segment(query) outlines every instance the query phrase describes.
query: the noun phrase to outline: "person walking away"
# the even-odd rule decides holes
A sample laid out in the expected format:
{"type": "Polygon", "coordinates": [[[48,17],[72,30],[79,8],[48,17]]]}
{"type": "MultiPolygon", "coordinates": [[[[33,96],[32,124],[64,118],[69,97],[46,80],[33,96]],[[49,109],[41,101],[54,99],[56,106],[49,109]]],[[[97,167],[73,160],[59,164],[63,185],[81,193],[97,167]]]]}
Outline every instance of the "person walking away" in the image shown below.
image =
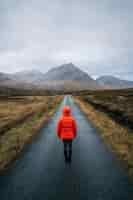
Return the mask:
{"type": "Polygon", "coordinates": [[[65,161],[67,162],[71,161],[72,153],[72,142],[75,137],[76,139],[77,133],[77,126],[76,121],[72,115],[71,114],[71,110],[69,106],[64,106],[62,112],[62,116],[60,118],[57,123],[57,136],[63,141],[64,145],[64,151],[65,161]]]}

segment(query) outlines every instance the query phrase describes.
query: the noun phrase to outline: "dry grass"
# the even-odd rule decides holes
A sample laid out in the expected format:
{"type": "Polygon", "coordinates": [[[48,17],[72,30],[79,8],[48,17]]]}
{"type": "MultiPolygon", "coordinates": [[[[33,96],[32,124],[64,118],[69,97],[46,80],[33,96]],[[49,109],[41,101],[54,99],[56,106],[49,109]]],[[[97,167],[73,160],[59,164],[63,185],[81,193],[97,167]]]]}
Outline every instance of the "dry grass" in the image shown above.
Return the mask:
{"type": "Polygon", "coordinates": [[[133,129],[133,91],[132,89],[128,90],[115,90],[96,91],[86,95],[83,95],[82,98],[87,102],[92,105],[97,109],[103,111],[113,118],[115,120],[125,126],[129,128],[133,129]]]}
{"type": "Polygon", "coordinates": [[[25,97],[9,99],[1,100],[0,103],[1,108],[0,113],[2,118],[1,119],[2,122],[1,129],[5,131],[1,132],[0,141],[0,170],[2,170],[6,168],[12,160],[14,160],[16,157],[22,150],[26,143],[30,142],[32,138],[44,124],[48,121],[55,111],[62,98],[61,96],[50,97],[50,96],[41,97],[37,96],[39,97],[25,97]],[[5,127],[7,126],[8,128],[5,127]]]}
{"type": "Polygon", "coordinates": [[[21,97],[3,98],[0,99],[0,134],[5,134],[3,133],[26,119],[31,116],[38,111],[43,109],[45,111],[47,103],[50,101],[48,100],[52,97],[42,97],[36,96],[38,97],[34,97],[30,96],[32,97],[21,97]]]}
{"type": "Polygon", "coordinates": [[[133,132],[126,128],[122,126],[115,121],[106,114],[100,111],[95,109],[92,105],[84,101],[83,100],[81,97],[78,97],[75,99],[77,103],[81,108],[84,113],[86,113],[86,114],[88,118],[100,132],[102,137],[106,144],[108,144],[111,148],[118,156],[118,158],[122,161],[124,165],[127,169],[130,176],[133,177],[133,132]]]}

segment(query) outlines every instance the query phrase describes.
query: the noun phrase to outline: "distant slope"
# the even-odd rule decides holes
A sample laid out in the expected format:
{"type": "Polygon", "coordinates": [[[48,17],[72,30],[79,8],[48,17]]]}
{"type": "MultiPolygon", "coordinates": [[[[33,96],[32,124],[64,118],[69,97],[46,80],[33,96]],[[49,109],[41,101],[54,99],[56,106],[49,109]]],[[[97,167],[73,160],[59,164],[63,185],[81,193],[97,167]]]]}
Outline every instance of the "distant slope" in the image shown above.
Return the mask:
{"type": "Polygon", "coordinates": [[[53,89],[60,90],[77,90],[94,89],[99,89],[100,87],[97,82],[93,79],[86,73],[81,70],[77,67],[71,63],[68,63],[52,69],[47,72],[42,79],[38,81],[38,83],[41,87],[41,85],[47,86],[50,89],[55,88],[53,89]]]}
{"type": "Polygon", "coordinates": [[[4,86],[8,87],[24,89],[39,89],[51,90],[74,91],[87,90],[108,89],[118,89],[133,88],[133,81],[122,80],[113,76],[102,76],[98,78],[95,80],[91,77],[85,72],[80,69],[72,63],[67,63],[69,64],[64,64],[60,66],[53,68],[46,73],[45,74],[37,70],[33,70],[21,71],[14,74],[12,74],[0,73],[0,86],[4,86]]]}
{"type": "Polygon", "coordinates": [[[13,77],[12,75],[13,79],[19,81],[17,80],[22,81],[29,83],[34,83],[35,85],[36,81],[42,80],[40,79],[43,79],[44,75],[43,73],[37,70],[28,70],[26,71],[21,71],[14,74],[13,73],[13,77]]]}
{"type": "Polygon", "coordinates": [[[101,87],[97,82],[86,73],[81,70],[73,64],[72,63],[68,63],[52,69],[48,71],[48,72],[44,74],[41,72],[36,70],[24,71],[23,71],[10,75],[10,78],[4,79],[4,81],[1,81],[0,85],[6,86],[10,86],[16,88],[33,89],[31,88],[35,89],[56,90],[68,91],[91,90],[100,89],[101,87]]]}
{"type": "Polygon", "coordinates": [[[122,80],[113,76],[102,76],[98,78],[95,80],[99,83],[98,84],[106,88],[115,89],[120,89],[129,88],[133,88],[133,81],[122,80]]]}
{"type": "Polygon", "coordinates": [[[87,90],[91,90],[100,89],[96,86],[95,88],[94,84],[92,85],[85,81],[75,81],[77,80],[73,81],[69,80],[67,82],[67,80],[65,81],[61,80],[63,81],[56,81],[52,80],[54,81],[45,81],[40,85],[37,86],[41,89],[42,88],[50,90],[63,91],[76,91],[87,90]]]}
{"type": "Polygon", "coordinates": [[[12,75],[4,73],[0,73],[0,86],[11,86],[16,84],[16,83],[13,79],[12,75]]]}
{"type": "Polygon", "coordinates": [[[0,82],[6,81],[11,79],[9,77],[8,75],[4,73],[0,73],[0,82]]]}
{"type": "Polygon", "coordinates": [[[0,73],[0,88],[1,90],[5,90],[7,89],[8,91],[8,88],[15,89],[21,89],[19,90],[28,89],[36,89],[37,87],[38,86],[34,87],[36,86],[32,83],[32,85],[30,82],[22,80],[23,79],[19,78],[19,75],[17,78],[15,73],[15,75],[13,74],[0,73]]]}
{"type": "Polygon", "coordinates": [[[47,72],[44,77],[43,80],[48,81],[54,80],[58,81],[63,80],[68,80],[66,81],[70,80],[73,81],[71,80],[89,81],[93,81],[94,83],[94,80],[86,73],[81,70],[77,67],[71,63],[68,63],[52,69],[47,72]]]}

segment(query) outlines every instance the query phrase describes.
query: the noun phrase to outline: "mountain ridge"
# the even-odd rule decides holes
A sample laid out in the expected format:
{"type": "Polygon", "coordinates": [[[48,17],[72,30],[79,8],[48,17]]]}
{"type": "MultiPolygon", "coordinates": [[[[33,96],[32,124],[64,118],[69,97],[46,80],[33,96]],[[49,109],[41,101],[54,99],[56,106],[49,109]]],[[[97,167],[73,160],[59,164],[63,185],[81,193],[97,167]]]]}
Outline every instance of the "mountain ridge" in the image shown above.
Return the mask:
{"type": "Polygon", "coordinates": [[[108,75],[103,75],[105,76],[101,76],[95,80],[100,84],[98,85],[100,85],[107,88],[112,89],[122,89],[129,88],[133,88],[133,81],[131,81],[120,79],[114,76],[108,75]]]}
{"type": "Polygon", "coordinates": [[[47,73],[46,71],[45,75],[44,79],[46,80],[50,80],[49,81],[54,79],[55,80],[82,80],[80,79],[87,80],[95,80],[93,79],[85,72],[80,69],[72,63],[67,63],[69,64],[64,64],[57,67],[50,69],[47,73]]]}
{"type": "Polygon", "coordinates": [[[12,74],[0,73],[0,85],[12,86],[13,87],[18,87],[33,88],[45,89],[54,90],[65,90],[63,91],[70,90],[87,90],[108,89],[118,89],[129,88],[133,88],[133,81],[122,80],[113,76],[108,75],[102,76],[101,76],[95,80],[87,73],[83,71],[72,63],[68,63],[53,68],[44,73],[40,71],[35,69],[22,71],[12,74]]]}
{"type": "Polygon", "coordinates": [[[68,87],[69,89],[71,84],[72,86],[72,88],[70,89],[77,90],[90,88],[88,89],[99,89],[100,87],[95,80],[90,77],[87,73],[81,70],[76,66],[72,63],[67,63],[51,69],[46,73],[45,74],[43,78],[38,83],[39,85],[43,84],[46,85],[48,84],[51,89],[52,87],[52,86],[56,89],[62,90],[62,87],[64,90],[68,90],[68,87]],[[54,87],[57,86],[56,88],[54,87]],[[54,80],[54,84],[53,82],[54,80]]]}

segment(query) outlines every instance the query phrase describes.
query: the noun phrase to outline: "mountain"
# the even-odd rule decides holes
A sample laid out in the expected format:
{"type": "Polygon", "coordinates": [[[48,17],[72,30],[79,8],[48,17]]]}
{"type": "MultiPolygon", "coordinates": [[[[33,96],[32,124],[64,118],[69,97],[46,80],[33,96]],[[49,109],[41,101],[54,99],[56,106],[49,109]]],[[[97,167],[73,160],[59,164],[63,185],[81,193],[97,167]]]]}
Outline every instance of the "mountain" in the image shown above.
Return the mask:
{"type": "Polygon", "coordinates": [[[100,86],[101,85],[103,87],[111,89],[120,89],[129,88],[133,88],[133,81],[122,80],[113,76],[102,76],[96,79],[96,80],[100,86]]]}
{"type": "Polygon", "coordinates": [[[9,77],[8,75],[4,73],[0,73],[0,82],[6,81],[11,79],[9,77]]]}
{"type": "Polygon", "coordinates": [[[48,71],[47,73],[43,74],[42,72],[35,70],[17,72],[17,73],[10,75],[10,76],[9,80],[3,81],[1,81],[0,85],[8,86],[8,85],[14,88],[33,88],[53,90],[72,91],[86,90],[90,89],[92,90],[101,88],[101,86],[85,72],[84,72],[78,68],[78,67],[71,63],[67,63],[69,64],[64,64],[48,71]]]}
{"type": "Polygon", "coordinates": [[[70,80],[73,81],[71,80],[88,81],[95,81],[90,77],[89,76],[89,75],[81,70],[73,64],[71,63],[67,63],[69,64],[64,64],[58,67],[52,69],[47,72],[44,77],[43,80],[47,81],[56,80],[56,81],[65,80],[63,81],[68,80],[66,81],[70,80]]]}
{"type": "Polygon", "coordinates": [[[24,82],[29,83],[33,83],[34,84],[38,81],[42,79],[43,79],[44,75],[43,73],[37,70],[29,70],[25,71],[21,71],[14,74],[13,74],[12,78],[15,80],[24,82]]]}
{"type": "Polygon", "coordinates": [[[37,82],[40,86],[43,85],[44,87],[48,87],[49,89],[62,90],[77,90],[94,89],[99,89],[100,87],[95,80],[90,77],[89,75],[81,70],[73,64],[71,63],[67,63],[69,64],[64,64],[58,67],[54,68],[50,70],[37,82]]]}
{"type": "MultiPolygon", "coordinates": [[[[12,74],[0,73],[0,89],[5,88],[20,89],[31,89],[35,88],[36,90],[37,86],[34,84],[29,82],[31,81],[28,81],[28,77],[25,78],[25,80],[20,78],[21,71],[19,74],[18,72],[18,76],[16,72],[16,74],[12,74]]],[[[23,76],[24,78],[24,73],[23,76]]]]}
{"type": "Polygon", "coordinates": [[[0,86],[9,86],[15,88],[36,89],[56,90],[69,91],[89,90],[102,89],[116,89],[133,88],[133,81],[122,80],[113,76],[102,76],[98,78],[95,80],[92,78],[85,72],[80,69],[72,63],[67,63],[69,64],[64,64],[60,66],[53,68],[46,73],[45,74],[37,70],[21,71],[14,74],[12,74],[0,73],[0,86]]]}

